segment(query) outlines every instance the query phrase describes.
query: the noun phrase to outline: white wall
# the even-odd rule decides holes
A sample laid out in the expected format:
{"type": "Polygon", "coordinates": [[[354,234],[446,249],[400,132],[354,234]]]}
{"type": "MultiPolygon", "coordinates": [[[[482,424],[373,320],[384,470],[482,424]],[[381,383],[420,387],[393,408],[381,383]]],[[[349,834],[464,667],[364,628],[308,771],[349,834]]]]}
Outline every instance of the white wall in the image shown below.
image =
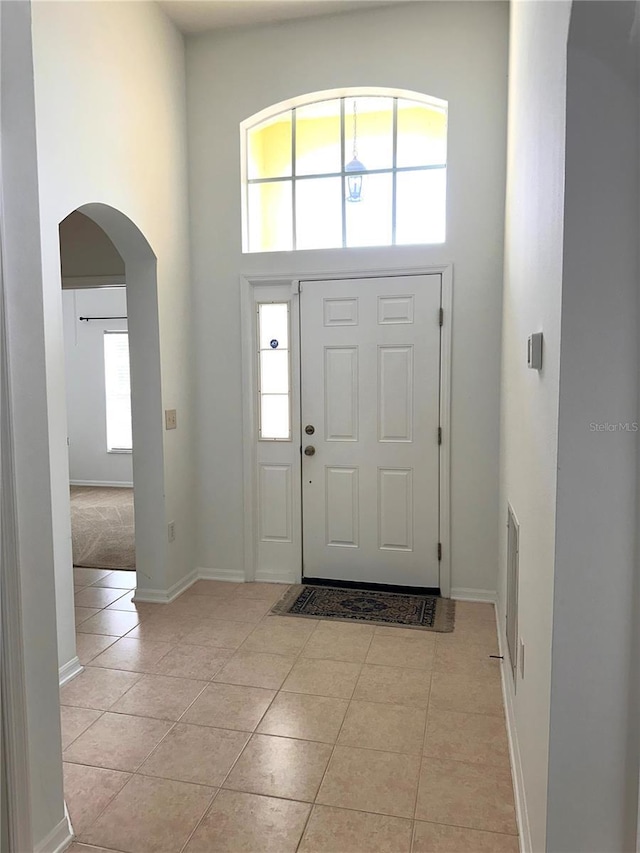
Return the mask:
{"type": "MultiPolygon", "coordinates": [[[[26,729],[27,751],[16,770],[26,782],[30,807],[23,850],[51,850],[70,839],[64,813],[57,660],[55,639],[56,625],[51,496],[45,485],[49,476],[49,463],[46,398],[45,351],[33,85],[30,8],[26,3],[0,3],[1,42],[0,49],[0,133],[2,168],[2,276],[3,280],[2,415],[2,577],[18,576],[16,584],[21,605],[21,637],[11,648],[12,668],[22,656],[26,713],[15,722],[26,729]],[[14,539],[17,556],[11,552],[14,539]],[[48,837],[49,846],[40,846],[48,837]]],[[[19,749],[20,737],[14,737],[8,748],[19,749]]],[[[10,658],[3,649],[3,667],[10,658]]],[[[17,796],[21,787],[17,785],[10,795],[17,796]]]]}
{"type": "Polygon", "coordinates": [[[638,424],[638,247],[640,198],[638,180],[640,161],[638,131],[640,92],[638,76],[638,33],[631,39],[636,3],[573,3],[568,52],[565,216],[559,412],[557,517],[551,693],[547,850],[557,853],[594,853],[636,850],[638,771],[637,735],[640,724],[636,695],[638,647],[634,626],[638,618],[636,540],[637,518],[637,432],[592,428],[592,424],[638,424]]]}
{"type": "Polygon", "coordinates": [[[519,634],[525,643],[525,679],[519,679],[513,704],[531,839],[531,851],[545,851],[552,621],[553,600],[562,262],[566,49],[571,2],[515,2],[511,9],[509,88],[509,141],[508,150],[501,409],[501,479],[499,519],[500,541],[499,613],[504,620],[507,502],[511,503],[520,524],[519,634]],[[543,368],[540,373],[526,368],[527,336],[540,330],[544,335],[543,368]]]}
{"type": "Polygon", "coordinates": [[[126,287],[73,290],[64,290],[62,295],[65,355],[65,372],[69,450],[69,473],[71,482],[77,484],[132,485],[133,477],[132,455],[125,453],[109,453],[107,449],[104,346],[104,331],[127,331],[127,320],[80,321],[79,316],[100,317],[127,317],[126,287]]]}
{"type": "MultiPolygon", "coordinates": [[[[71,591],[71,548],[68,495],[67,431],[64,393],[64,367],[58,224],[72,211],[85,204],[102,203],[124,213],[142,231],[156,256],[161,363],[147,367],[162,383],[162,407],[178,409],[178,430],[159,435],[164,444],[164,468],[145,486],[166,503],[166,518],[176,522],[176,540],[168,547],[165,524],[156,526],[154,537],[158,553],[144,585],[155,590],[166,590],[187,575],[193,567],[190,345],[190,324],[184,54],[182,37],[155,3],[61,2],[34,2],[33,28],[46,332],[55,557],[58,592],[60,662],[65,663],[73,654],[73,617],[71,591]]],[[[140,362],[156,357],[143,338],[136,343],[140,362]]],[[[153,435],[144,438],[156,442],[163,415],[158,405],[153,435]]],[[[141,322],[156,315],[140,311],[141,322]]]]}
{"type": "MultiPolygon", "coordinates": [[[[638,778],[638,685],[633,649],[637,649],[636,433],[593,429],[592,424],[637,422],[638,306],[638,43],[630,38],[635,3],[515,2],[511,17],[509,120],[501,432],[501,532],[509,500],[520,521],[519,633],[525,645],[525,673],[509,696],[519,758],[518,779],[526,801],[525,850],[570,853],[635,850],[638,778]],[[539,374],[526,368],[526,338],[532,331],[544,332],[544,364],[539,374]]],[[[501,533],[500,610],[504,617],[506,536],[501,533]]]]}
{"type": "MultiPolygon", "coordinates": [[[[506,115],[506,64],[508,7],[507,3],[424,3],[401,4],[396,7],[189,38],[187,51],[193,275],[194,279],[194,331],[197,341],[197,429],[199,529],[197,559],[200,566],[221,570],[243,570],[243,521],[239,272],[323,269],[322,253],[302,252],[293,257],[241,256],[239,123],[279,100],[318,90],[354,86],[398,87],[426,93],[449,101],[448,240],[444,246],[420,248],[411,257],[424,265],[454,262],[452,449],[453,587],[495,591],[497,556],[498,412],[506,115]]],[[[397,259],[403,255],[392,250],[344,250],[342,269],[397,259]]]]}

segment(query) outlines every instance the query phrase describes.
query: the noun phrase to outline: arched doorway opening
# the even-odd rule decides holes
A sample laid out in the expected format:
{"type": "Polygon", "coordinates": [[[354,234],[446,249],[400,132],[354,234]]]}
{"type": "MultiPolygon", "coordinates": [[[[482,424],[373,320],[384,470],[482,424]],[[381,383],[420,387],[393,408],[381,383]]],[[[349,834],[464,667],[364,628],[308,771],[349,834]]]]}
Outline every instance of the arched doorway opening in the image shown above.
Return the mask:
{"type": "Polygon", "coordinates": [[[135,588],[135,522],[133,510],[133,492],[131,406],[126,285],[124,261],[101,227],[82,213],[74,210],[59,226],[61,268],[69,472],[71,490],[71,520],[76,627],[98,607],[129,608],[128,591],[135,588]]]}
{"type": "MultiPolygon", "coordinates": [[[[156,260],[154,252],[143,234],[129,218],[119,211],[104,204],[92,203],[76,209],[61,222],[63,278],[69,273],[66,283],[95,291],[95,285],[115,291],[124,285],[126,289],[125,311],[128,327],[131,398],[132,455],[121,463],[130,462],[135,520],[135,570],[132,574],[131,589],[157,587],[166,559],[164,488],[164,463],[156,260]],[[71,255],[78,264],[75,269],[64,269],[65,260],[71,255]],[[84,262],[86,272],[84,276],[77,275],[84,262]],[[75,221],[75,228],[68,227],[70,221],[75,221]]],[[[96,586],[94,605],[83,589],[78,593],[87,599],[75,603],[88,608],[109,607],[108,593],[102,595],[96,586]]],[[[95,625],[95,632],[109,634],[107,620],[119,617],[102,610],[95,614],[85,612],[81,615],[104,621],[105,625],[95,625]]],[[[62,683],[82,670],[82,654],[60,670],[62,683]]],[[[100,324],[112,332],[123,320],[100,324]]],[[[132,619],[136,617],[135,602],[126,604],[132,619]]],[[[65,618],[64,604],[58,601],[58,619],[65,618]]],[[[88,623],[80,631],[92,629],[88,623]]],[[[72,562],[69,548],[68,563],[72,562]]]]}

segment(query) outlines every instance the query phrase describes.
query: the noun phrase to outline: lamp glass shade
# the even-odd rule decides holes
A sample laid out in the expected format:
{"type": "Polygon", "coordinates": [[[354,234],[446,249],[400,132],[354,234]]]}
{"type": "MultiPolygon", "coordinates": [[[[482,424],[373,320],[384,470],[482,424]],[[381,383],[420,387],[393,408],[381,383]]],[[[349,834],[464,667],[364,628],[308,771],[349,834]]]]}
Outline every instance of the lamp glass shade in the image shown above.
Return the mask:
{"type": "Polygon", "coordinates": [[[365,166],[355,156],[345,167],[345,171],[352,174],[347,174],[347,186],[348,190],[347,201],[354,202],[358,202],[362,200],[362,172],[366,171],[365,166]]]}

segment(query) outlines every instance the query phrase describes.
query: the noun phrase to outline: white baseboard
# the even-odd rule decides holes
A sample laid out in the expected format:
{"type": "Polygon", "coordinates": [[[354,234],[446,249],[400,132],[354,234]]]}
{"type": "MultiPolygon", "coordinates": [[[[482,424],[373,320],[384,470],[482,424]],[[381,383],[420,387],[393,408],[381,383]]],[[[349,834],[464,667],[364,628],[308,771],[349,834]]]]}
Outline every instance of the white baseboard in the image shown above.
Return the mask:
{"type": "Polygon", "coordinates": [[[230,570],[206,568],[197,568],[166,591],[138,588],[134,594],[134,602],[155,603],[170,603],[196,582],[201,579],[210,580],[218,580],[236,582],[245,582],[243,570],[230,570]]]}
{"type": "Polygon", "coordinates": [[[467,601],[486,602],[495,603],[497,599],[497,595],[495,590],[489,590],[469,588],[454,588],[451,589],[451,598],[456,600],[467,601]]]}
{"type": "MultiPolygon", "coordinates": [[[[170,603],[198,580],[216,580],[240,583],[245,582],[244,570],[220,569],[199,567],[190,573],[166,591],[138,588],[135,592],[134,601],[143,603],[170,603]]],[[[293,583],[298,581],[291,579],[288,573],[272,571],[259,573],[255,580],[260,582],[283,583],[293,583]]]]}
{"type": "Polygon", "coordinates": [[[65,802],[65,816],[53,830],[41,841],[34,847],[34,853],[63,853],[72,843],[74,836],[73,830],[65,802]]]}
{"type": "MultiPolygon", "coordinates": [[[[150,603],[168,603],[172,601],[199,579],[206,580],[216,580],[234,582],[246,582],[243,569],[225,569],[198,567],[166,591],[162,591],[140,588],[135,591],[134,601],[150,603]]],[[[468,588],[452,588],[450,597],[456,600],[496,603],[496,591],[468,588]]],[[[299,579],[291,577],[289,572],[273,570],[257,571],[255,578],[256,582],[278,583],[300,583],[299,579]]]]}
{"type": "Polygon", "coordinates": [[[172,586],[167,591],[151,590],[140,588],[136,589],[134,596],[134,602],[149,603],[170,603],[196,582],[199,578],[198,572],[194,570],[172,586]]]}
{"type": "Polygon", "coordinates": [[[300,578],[292,578],[290,572],[282,571],[267,570],[265,571],[256,571],[255,581],[263,583],[280,583],[289,584],[300,583],[300,578]]]}
{"type": "Polygon", "coordinates": [[[70,486],[81,486],[104,487],[133,488],[133,482],[123,481],[105,481],[83,480],[70,480],[70,486]]]}
{"type": "Polygon", "coordinates": [[[82,672],[83,672],[84,668],[81,664],[77,656],[59,668],[59,686],[62,687],[82,672]]]}
{"type": "Polygon", "coordinates": [[[206,568],[200,567],[196,569],[198,579],[211,580],[217,580],[235,582],[245,582],[244,570],[206,568]]]}
{"type": "Polygon", "coordinates": [[[520,853],[533,853],[529,819],[525,794],[524,777],[519,747],[515,717],[514,698],[514,686],[509,668],[508,655],[506,649],[506,639],[503,635],[502,628],[506,621],[501,618],[499,602],[495,605],[499,650],[499,654],[504,656],[504,664],[501,668],[501,678],[511,765],[517,821],[519,834],[520,853]]]}

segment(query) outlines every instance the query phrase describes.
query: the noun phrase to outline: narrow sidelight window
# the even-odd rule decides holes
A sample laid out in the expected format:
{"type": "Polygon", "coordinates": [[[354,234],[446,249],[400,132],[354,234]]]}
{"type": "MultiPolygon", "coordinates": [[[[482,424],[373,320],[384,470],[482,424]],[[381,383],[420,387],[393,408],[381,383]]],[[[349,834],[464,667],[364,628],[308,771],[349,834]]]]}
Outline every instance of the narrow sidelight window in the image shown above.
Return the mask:
{"type": "Polygon", "coordinates": [[[259,438],[263,440],[291,440],[290,364],[289,341],[290,335],[289,302],[272,303],[259,303],[257,307],[258,317],[258,385],[259,407],[259,438]]]}

